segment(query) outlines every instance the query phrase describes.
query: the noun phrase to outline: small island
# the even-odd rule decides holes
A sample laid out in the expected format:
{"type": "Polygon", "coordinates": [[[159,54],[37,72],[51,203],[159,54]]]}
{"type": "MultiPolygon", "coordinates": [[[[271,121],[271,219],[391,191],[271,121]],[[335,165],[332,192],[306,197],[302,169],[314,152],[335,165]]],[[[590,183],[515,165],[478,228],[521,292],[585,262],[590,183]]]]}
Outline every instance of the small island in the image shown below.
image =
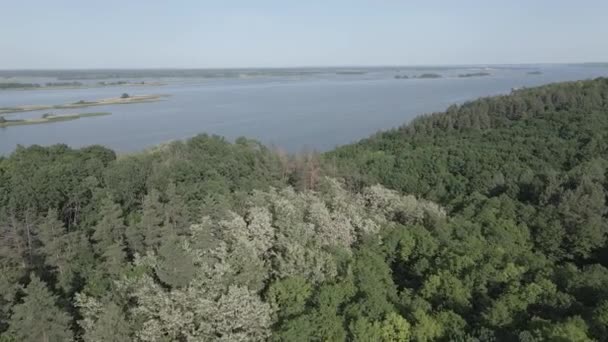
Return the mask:
{"type": "Polygon", "coordinates": [[[405,75],[395,75],[394,78],[397,79],[409,79],[409,76],[405,75]]]}
{"type": "Polygon", "coordinates": [[[80,82],[75,81],[73,82],[47,82],[44,87],[55,88],[70,88],[74,87],[74,88],[86,86],[84,84],[80,82]]]}
{"type": "Polygon", "coordinates": [[[531,71],[527,72],[527,75],[540,75],[544,74],[540,71],[531,71]]]}
{"type": "Polygon", "coordinates": [[[336,74],[339,75],[363,75],[367,73],[365,71],[355,70],[342,70],[340,71],[336,71],[336,74]]]}
{"type": "Polygon", "coordinates": [[[12,120],[6,119],[2,116],[0,116],[0,128],[12,126],[26,125],[41,124],[57,122],[62,121],[68,121],[88,117],[103,116],[112,114],[107,112],[96,112],[92,113],[87,113],[71,114],[59,115],[48,113],[46,113],[39,118],[29,119],[20,119],[12,120]]]}
{"type": "Polygon", "coordinates": [[[481,77],[490,76],[491,74],[487,72],[473,72],[475,73],[471,73],[459,74],[458,77],[461,78],[466,78],[477,77],[481,77]]]}
{"type": "Polygon", "coordinates": [[[170,95],[135,95],[131,96],[125,93],[120,96],[120,97],[104,99],[93,101],[89,101],[81,100],[73,103],[58,105],[27,105],[12,107],[0,107],[0,114],[18,113],[41,110],[66,109],[79,108],[84,107],[105,105],[126,104],[152,102],[161,100],[161,98],[169,96],[170,95]]]}
{"type": "Polygon", "coordinates": [[[36,89],[41,87],[41,85],[36,83],[29,83],[9,82],[0,82],[0,90],[4,90],[23,89],[36,89]]]}
{"type": "Polygon", "coordinates": [[[422,74],[417,76],[414,78],[423,79],[433,79],[442,78],[442,75],[434,73],[424,73],[422,74]]]}

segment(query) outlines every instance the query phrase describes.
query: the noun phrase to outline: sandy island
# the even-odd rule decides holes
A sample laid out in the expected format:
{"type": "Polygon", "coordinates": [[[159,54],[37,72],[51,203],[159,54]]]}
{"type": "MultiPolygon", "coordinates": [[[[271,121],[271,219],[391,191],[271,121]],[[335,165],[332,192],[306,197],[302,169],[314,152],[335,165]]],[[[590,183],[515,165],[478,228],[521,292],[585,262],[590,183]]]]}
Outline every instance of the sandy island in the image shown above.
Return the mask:
{"type": "Polygon", "coordinates": [[[17,113],[32,111],[42,110],[65,109],[79,108],[93,106],[106,105],[125,104],[160,101],[159,100],[164,97],[168,97],[170,95],[134,95],[123,98],[121,97],[104,99],[93,101],[86,101],[82,100],[74,103],[59,105],[27,105],[11,107],[0,107],[0,115],[4,114],[17,113]]]}
{"type": "Polygon", "coordinates": [[[110,115],[112,113],[104,112],[97,112],[93,113],[66,114],[61,115],[53,114],[46,114],[39,118],[30,119],[8,120],[0,117],[0,128],[12,126],[26,125],[41,124],[62,121],[76,120],[81,118],[90,117],[110,115]]]}

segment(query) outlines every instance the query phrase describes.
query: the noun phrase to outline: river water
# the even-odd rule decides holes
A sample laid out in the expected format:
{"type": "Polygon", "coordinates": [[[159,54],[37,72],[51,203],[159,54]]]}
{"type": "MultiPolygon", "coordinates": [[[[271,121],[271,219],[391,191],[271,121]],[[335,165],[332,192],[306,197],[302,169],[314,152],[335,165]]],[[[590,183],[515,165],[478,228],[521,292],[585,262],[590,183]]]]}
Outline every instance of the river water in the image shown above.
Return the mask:
{"type": "MultiPolygon", "coordinates": [[[[115,97],[125,92],[133,95],[146,94],[166,94],[170,96],[158,102],[94,107],[51,111],[57,114],[108,111],[113,115],[46,124],[0,128],[0,154],[9,154],[19,144],[23,145],[64,143],[74,147],[101,144],[122,152],[138,151],[168,141],[187,138],[202,133],[222,135],[230,139],[245,136],[295,152],[304,149],[328,150],[338,145],[356,141],[378,131],[400,125],[421,114],[443,110],[450,105],[485,96],[507,93],[513,88],[536,86],[553,82],[594,78],[608,75],[608,68],[588,65],[535,65],[529,66],[454,67],[450,68],[358,68],[359,73],[344,73],[329,68],[313,74],[293,75],[267,73],[253,77],[225,77],[201,78],[193,77],[144,79],[165,83],[160,86],[118,86],[78,89],[16,90],[0,91],[0,107],[40,104],[53,105],[115,97]],[[395,75],[415,76],[427,72],[433,72],[443,75],[438,79],[395,79],[395,75]],[[480,71],[489,72],[491,76],[463,78],[456,75],[480,71]],[[530,71],[541,71],[542,75],[529,75],[530,71]]],[[[39,117],[49,110],[8,115],[7,119],[39,117]]]]}

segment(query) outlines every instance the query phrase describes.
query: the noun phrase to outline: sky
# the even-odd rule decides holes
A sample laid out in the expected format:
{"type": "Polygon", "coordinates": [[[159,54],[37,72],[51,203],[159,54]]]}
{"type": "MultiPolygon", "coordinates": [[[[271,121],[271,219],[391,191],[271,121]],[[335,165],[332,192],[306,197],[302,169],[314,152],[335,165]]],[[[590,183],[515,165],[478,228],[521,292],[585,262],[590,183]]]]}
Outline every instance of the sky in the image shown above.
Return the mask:
{"type": "Polygon", "coordinates": [[[458,0],[367,0],[216,0],[119,0],[0,0],[0,69],[131,68],[197,68],[423,65],[608,62],[608,1],[604,0],[458,0]]]}

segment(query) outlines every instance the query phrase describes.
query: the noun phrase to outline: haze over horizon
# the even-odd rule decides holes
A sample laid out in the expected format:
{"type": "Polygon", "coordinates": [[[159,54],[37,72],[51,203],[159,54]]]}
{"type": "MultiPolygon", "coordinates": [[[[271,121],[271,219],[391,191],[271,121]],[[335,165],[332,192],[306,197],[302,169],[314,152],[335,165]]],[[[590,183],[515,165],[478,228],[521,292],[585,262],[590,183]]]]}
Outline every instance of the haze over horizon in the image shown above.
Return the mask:
{"type": "Polygon", "coordinates": [[[608,11],[608,2],[593,0],[576,3],[563,0],[555,1],[544,0],[531,3],[524,1],[465,1],[455,4],[438,1],[385,2],[351,1],[292,3],[271,0],[252,3],[243,0],[226,3],[182,1],[179,6],[159,1],[106,1],[102,3],[84,3],[73,0],[62,0],[53,2],[35,1],[12,2],[4,6],[6,14],[0,41],[0,50],[9,52],[0,54],[0,69],[54,69],[261,68],[360,66],[397,66],[525,64],[601,62],[608,60],[608,45],[598,43],[597,37],[608,35],[605,15],[608,11]]]}
{"type": "Polygon", "coordinates": [[[510,66],[532,66],[537,65],[539,66],[562,65],[608,64],[608,62],[600,61],[581,61],[579,62],[546,62],[524,63],[486,63],[464,64],[429,64],[393,65],[386,64],[382,65],[301,65],[275,66],[251,66],[207,67],[117,67],[105,67],[93,68],[82,67],[42,68],[20,68],[4,69],[0,68],[0,71],[77,71],[81,70],[94,71],[116,70],[119,71],[144,71],[149,70],[153,71],[188,70],[241,70],[266,69],[270,70],[277,69],[335,69],[376,68],[430,68],[447,68],[470,67],[480,67],[485,66],[489,67],[510,66]]]}

